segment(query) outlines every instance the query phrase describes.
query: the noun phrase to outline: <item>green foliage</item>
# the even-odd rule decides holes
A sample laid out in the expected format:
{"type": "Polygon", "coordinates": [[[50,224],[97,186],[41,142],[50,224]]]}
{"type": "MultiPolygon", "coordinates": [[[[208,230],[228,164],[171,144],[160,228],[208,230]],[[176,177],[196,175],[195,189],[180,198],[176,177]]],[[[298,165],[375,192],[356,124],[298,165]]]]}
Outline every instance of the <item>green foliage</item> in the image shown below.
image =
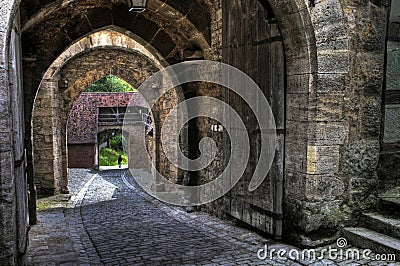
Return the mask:
{"type": "Polygon", "coordinates": [[[119,155],[121,155],[123,160],[122,163],[122,164],[126,164],[128,163],[128,159],[126,155],[118,151],[114,150],[110,148],[102,148],[100,152],[100,166],[117,166],[118,164],[118,159],[119,155]]]}
{"type": "Polygon", "coordinates": [[[103,133],[101,137],[99,139],[99,143],[103,143],[107,142],[108,143],[108,147],[120,152],[123,152],[124,149],[123,148],[126,143],[125,138],[124,138],[122,133],[120,131],[119,133],[114,131],[110,131],[103,133]]]}
{"type": "Polygon", "coordinates": [[[110,148],[111,148],[117,151],[123,152],[123,144],[125,140],[124,139],[121,132],[110,139],[110,144],[109,142],[110,148]]]}
{"type": "Polygon", "coordinates": [[[91,85],[84,91],[87,92],[135,92],[136,90],[130,84],[123,80],[113,75],[108,75],[103,78],[99,80],[91,85]]]}

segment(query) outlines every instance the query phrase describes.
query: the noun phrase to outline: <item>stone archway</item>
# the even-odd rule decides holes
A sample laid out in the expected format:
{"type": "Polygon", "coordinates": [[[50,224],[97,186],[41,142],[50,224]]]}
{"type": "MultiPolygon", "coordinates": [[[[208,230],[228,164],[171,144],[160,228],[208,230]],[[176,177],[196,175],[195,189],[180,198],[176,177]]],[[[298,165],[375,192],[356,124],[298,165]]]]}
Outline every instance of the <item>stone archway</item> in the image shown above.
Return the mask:
{"type": "MultiPolygon", "coordinates": [[[[23,49],[24,59],[24,86],[29,89],[25,90],[25,117],[32,117],[32,111],[35,96],[44,72],[50,69],[52,64],[64,51],[75,52],[68,48],[72,42],[93,32],[106,28],[112,28],[135,39],[153,54],[162,64],[176,62],[190,58],[203,57],[206,52],[210,52],[211,34],[211,11],[202,7],[198,2],[203,4],[203,0],[195,1],[187,5],[183,5],[178,1],[171,1],[167,3],[160,1],[152,1],[148,8],[148,12],[138,14],[129,12],[125,1],[120,0],[110,1],[101,0],[95,3],[89,1],[70,1],[66,4],[62,1],[55,1],[47,2],[46,6],[36,5],[26,1],[21,4],[24,12],[22,19],[24,25],[21,32],[24,45],[23,49]]],[[[33,168],[31,154],[30,135],[32,128],[28,118],[25,123],[26,133],[26,145],[28,153],[28,167],[33,168]]],[[[91,46],[90,39],[88,39],[76,50],[85,49],[91,46]]],[[[117,43],[122,39],[116,38],[116,46],[124,46],[124,43],[117,43]]],[[[33,180],[32,169],[28,173],[28,179],[33,180]]],[[[64,56],[68,57],[68,52],[64,56]]]]}
{"type": "MultiPolygon", "coordinates": [[[[34,154],[34,169],[46,169],[50,172],[44,173],[34,171],[35,175],[38,180],[38,191],[45,193],[54,193],[53,188],[56,192],[66,188],[67,182],[67,156],[65,138],[65,128],[69,112],[81,92],[94,82],[108,74],[112,74],[122,78],[135,87],[137,87],[147,78],[159,70],[149,59],[145,59],[142,55],[124,49],[106,48],[101,48],[92,50],[74,57],[65,64],[55,76],[52,76],[52,81],[43,80],[41,90],[39,90],[36,100],[33,118],[34,154]],[[37,155],[42,156],[40,153],[49,149],[52,149],[52,153],[55,154],[46,160],[36,160],[37,155]],[[48,112],[44,109],[46,101],[51,103],[53,100],[53,114],[48,112]],[[49,180],[49,182],[44,184],[40,184],[40,180],[49,180]],[[46,136],[48,136],[48,142],[51,147],[46,147],[46,136]],[[115,62],[115,65],[106,65],[105,62],[115,62]],[[59,84],[67,84],[66,87],[60,89],[59,84]],[[58,180],[62,182],[58,185],[52,183],[58,180]],[[42,127],[47,124],[53,126],[42,127]],[[59,168],[51,168],[52,165],[59,168]],[[57,173],[63,174],[57,177],[57,173]],[[50,94],[45,92],[50,90],[50,94]],[[39,135],[34,133],[39,131],[39,135]],[[58,162],[58,158],[63,158],[58,162]],[[52,133],[56,130],[56,134],[52,133]]],[[[175,99],[169,98],[169,105],[181,101],[177,95],[175,99]]]]}
{"type": "MultiPolygon", "coordinates": [[[[253,193],[246,192],[246,184],[238,185],[227,198],[230,203],[224,207],[229,214],[279,238],[281,233],[289,237],[295,230],[297,235],[307,234],[313,231],[330,229],[333,225],[338,226],[330,214],[347,203],[341,201],[346,181],[341,179],[340,166],[340,150],[345,144],[350,127],[343,119],[343,113],[341,109],[344,104],[344,82],[349,70],[349,42],[346,27],[345,15],[339,1],[320,2],[316,7],[302,1],[238,1],[223,1],[224,34],[223,60],[238,67],[251,76],[261,87],[270,101],[277,123],[280,147],[277,151],[273,168],[270,173],[272,182],[264,184],[266,191],[261,187],[253,193]],[[315,212],[311,206],[318,206],[317,220],[310,214],[315,212]],[[249,28],[256,28],[251,34],[247,32],[249,28]],[[282,232],[281,221],[282,217],[285,224],[282,232]],[[283,212],[286,210],[297,210],[294,212],[283,212]],[[321,15],[325,9],[330,11],[321,15]],[[333,24],[336,30],[330,30],[333,24]]],[[[244,108],[240,102],[229,94],[229,100],[239,108],[244,108]]]]}

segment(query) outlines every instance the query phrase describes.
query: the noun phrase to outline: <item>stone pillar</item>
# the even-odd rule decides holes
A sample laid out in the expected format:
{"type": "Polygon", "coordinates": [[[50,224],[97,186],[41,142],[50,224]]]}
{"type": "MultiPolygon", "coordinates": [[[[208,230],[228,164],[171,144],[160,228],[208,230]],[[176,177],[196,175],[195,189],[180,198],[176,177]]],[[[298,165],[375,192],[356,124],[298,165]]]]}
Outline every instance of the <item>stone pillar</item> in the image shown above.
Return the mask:
{"type": "Polygon", "coordinates": [[[57,80],[43,80],[40,88],[36,97],[33,113],[33,127],[32,131],[33,139],[33,167],[35,182],[37,188],[38,194],[48,195],[52,195],[60,191],[60,181],[63,174],[63,166],[64,156],[66,148],[62,149],[62,146],[65,142],[62,137],[63,129],[62,131],[60,120],[58,89],[58,84],[57,80]]]}

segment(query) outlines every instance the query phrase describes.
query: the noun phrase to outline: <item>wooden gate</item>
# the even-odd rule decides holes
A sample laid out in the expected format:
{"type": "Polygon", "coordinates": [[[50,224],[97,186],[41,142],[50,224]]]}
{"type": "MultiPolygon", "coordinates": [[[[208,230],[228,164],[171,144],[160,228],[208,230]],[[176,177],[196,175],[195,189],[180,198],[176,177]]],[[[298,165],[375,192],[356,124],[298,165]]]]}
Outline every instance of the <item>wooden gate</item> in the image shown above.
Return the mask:
{"type": "MultiPolygon", "coordinates": [[[[246,124],[251,144],[251,158],[244,175],[239,182],[226,197],[227,207],[231,215],[257,228],[274,236],[279,239],[282,234],[282,219],[283,213],[282,209],[283,191],[284,161],[285,105],[285,63],[283,43],[279,28],[274,14],[266,1],[248,0],[223,0],[223,61],[243,71],[257,83],[267,98],[272,109],[277,127],[278,143],[274,161],[267,177],[259,188],[252,192],[248,191],[248,185],[256,165],[264,162],[258,162],[260,147],[260,131],[255,118],[251,113],[247,105],[236,95],[230,92],[223,93],[225,100],[239,112],[246,124]]],[[[230,156],[227,151],[226,157],[230,156]]]]}

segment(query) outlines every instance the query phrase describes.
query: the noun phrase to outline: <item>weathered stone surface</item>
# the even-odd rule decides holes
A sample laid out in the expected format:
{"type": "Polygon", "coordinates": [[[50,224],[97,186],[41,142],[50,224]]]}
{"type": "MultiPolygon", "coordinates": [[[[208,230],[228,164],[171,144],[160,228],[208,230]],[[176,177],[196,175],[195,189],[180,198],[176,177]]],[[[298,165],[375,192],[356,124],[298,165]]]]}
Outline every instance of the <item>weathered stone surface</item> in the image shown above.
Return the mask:
{"type": "Polygon", "coordinates": [[[376,178],[376,169],[378,164],[379,154],[379,141],[373,140],[375,141],[356,141],[345,147],[343,149],[342,165],[344,173],[350,178],[360,177],[369,178],[376,178]]]}
{"type": "Polygon", "coordinates": [[[349,55],[347,50],[343,50],[339,51],[331,51],[327,52],[325,51],[318,52],[318,61],[319,59],[318,65],[319,73],[346,73],[348,72],[349,62],[349,55]]]}
{"type": "Polygon", "coordinates": [[[338,199],[342,196],[345,190],[345,186],[343,181],[339,178],[335,177],[331,175],[308,175],[306,178],[306,196],[307,200],[314,201],[325,200],[329,201],[338,199]]]}

